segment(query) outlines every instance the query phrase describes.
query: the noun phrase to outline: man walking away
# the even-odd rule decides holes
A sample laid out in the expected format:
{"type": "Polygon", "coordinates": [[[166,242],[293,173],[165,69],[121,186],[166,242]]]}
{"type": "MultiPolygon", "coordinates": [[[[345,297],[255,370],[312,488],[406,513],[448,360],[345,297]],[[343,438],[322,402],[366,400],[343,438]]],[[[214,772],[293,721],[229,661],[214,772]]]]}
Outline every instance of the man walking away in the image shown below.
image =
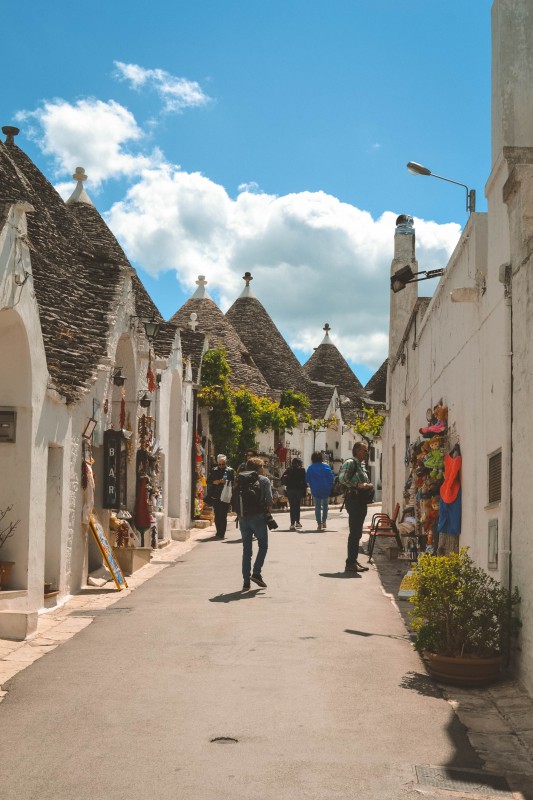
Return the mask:
{"type": "Polygon", "coordinates": [[[262,577],[261,572],[268,548],[268,537],[267,516],[270,512],[273,502],[270,482],[267,477],[263,475],[263,461],[257,457],[248,459],[245,470],[238,474],[234,496],[234,510],[238,514],[243,546],[242,571],[243,577],[243,591],[250,590],[250,580],[264,589],[267,585],[262,577]],[[254,534],[257,539],[258,551],[252,570],[251,566],[252,558],[252,542],[254,534]]]}
{"type": "Polygon", "coordinates": [[[334,481],[334,475],[329,465],[323,463],[323,456],[321,452],[315,450],[311,457],[312,464],[308,467],[306,474],[307,483],[309,484],[314,501],[317,526],[318,531],[326,530],[326,523],[328,512],[329,497],[334,481]]]}
{"type": "Polygon", "coordinates": [[[230,507],[230,503],[221,501],[221,494],[226,482],[233,483],[234,477],[234,470],[227,465],[227,457],[220,453],[217,457],[217,464],[211,471],[208,477],[208,488],[207,495],[212,504],[214,509],[216,533],[216,537],[220,539],[224,539],[227,526],[227,517],[230,507]]]}
{"type": "Polygon", "coordinates": [[[293,531],[302,527],[300,520],[300,512],[301,500],[305,496],[307,487],[305,471],[299,458],[293,458],[290,467],[286,470],[281,477],[280,482],[285,487],[290,509],[290,530],[293,531]]]}
{"type": "Polygon", "coordinates": [[[349,517],[349,533],[347,547],[347,555],[345,571],[362,572],[368,571],[368,567],[364,566],[358,561],[359,547],[363,526],[366,517],[369,492],[374,486],[369,482],[366,470],[361,462],[366,462],[368,455],[367,445],[363,442],[357,442],[352,449],[353,458],[346,460],[342,466],[339,475],[339,483],[346,488],[345,504],[349,517]]]}

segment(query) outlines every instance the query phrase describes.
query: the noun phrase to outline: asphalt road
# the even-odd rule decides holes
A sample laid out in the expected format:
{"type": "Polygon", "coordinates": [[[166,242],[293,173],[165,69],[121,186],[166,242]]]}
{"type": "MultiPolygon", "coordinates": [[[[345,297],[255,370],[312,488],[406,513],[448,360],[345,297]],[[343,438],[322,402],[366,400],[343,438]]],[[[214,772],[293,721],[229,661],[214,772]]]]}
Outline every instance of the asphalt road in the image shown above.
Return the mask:
{"type": "Polygon", "coordinates": [[[144,800],[148,798],[198,800],[345,800],[349,798],[391,800],[418,798],[414,765],[479,766],[460,723],[428,678],[408,639],[399,613],[383,591],[375,569],[360,576],[343,572],[348,520],[334,509],[326,532],[317,533],[311,510],[304,513],[304,530],[288,533],[287,515],[277,517],[283,526],[270,534],[270,547],[263,572],[268,588],[241,593],[241,543],[232,523],[225,542],[208,538],[119,603],[102,612],[90,626],[12,679],[0,708],[0,797],[4,800],[144,800]],[[213,741],[223,736],[237,741],[213,741]]]}

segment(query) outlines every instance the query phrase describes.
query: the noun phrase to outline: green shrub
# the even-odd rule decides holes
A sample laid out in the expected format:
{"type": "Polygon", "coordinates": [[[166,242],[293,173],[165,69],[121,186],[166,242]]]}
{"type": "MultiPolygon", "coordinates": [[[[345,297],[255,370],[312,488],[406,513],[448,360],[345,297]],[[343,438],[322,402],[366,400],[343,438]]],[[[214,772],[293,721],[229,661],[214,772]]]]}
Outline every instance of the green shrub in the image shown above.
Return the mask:
{"type": "Polygon", "coordinates": [[[413,582],[416,594],[409,600],[415,606],[411,614],[412,626],[416,633],[415,647],[421,652],[425,650],[445,656],[467,656],[487,657],[508,652],[512,635],[516,633],[520,624],[515,613],[515,608],[520,599],[517,588],[512,594],[472,561],[466,548],[461,548],[460,553],[443,556],[422,555],[415,568],[413,582]]]}

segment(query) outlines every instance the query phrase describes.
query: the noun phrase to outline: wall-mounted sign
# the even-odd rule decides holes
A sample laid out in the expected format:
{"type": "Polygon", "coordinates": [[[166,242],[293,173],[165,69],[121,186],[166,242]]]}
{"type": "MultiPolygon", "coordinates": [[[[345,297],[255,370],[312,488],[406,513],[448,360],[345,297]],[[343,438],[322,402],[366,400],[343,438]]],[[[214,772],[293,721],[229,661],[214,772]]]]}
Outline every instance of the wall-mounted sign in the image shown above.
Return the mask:
{"type": "Polygon", "coordinates": [[[127,497],[127,448],[126,439],[121,431],[111,430],[104,431],[104,465],[103,488],[103,508],[112,509],[122,509],[126,507],[127,497]]]}

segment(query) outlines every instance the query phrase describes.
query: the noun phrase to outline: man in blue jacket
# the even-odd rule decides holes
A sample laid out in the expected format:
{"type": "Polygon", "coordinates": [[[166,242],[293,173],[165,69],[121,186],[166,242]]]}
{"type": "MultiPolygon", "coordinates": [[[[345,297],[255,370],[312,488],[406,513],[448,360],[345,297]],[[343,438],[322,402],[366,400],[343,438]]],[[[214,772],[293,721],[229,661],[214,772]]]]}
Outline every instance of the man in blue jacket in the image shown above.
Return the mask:
{"type": "Polygon", "coordinates": [[[312,462],[306,472],[306,480],[310,487],[314,501],[315,511],[315,515],[317,522],[317,530],[320,531],[326,530],[326,523],[328,512],[329,497],[334,481],[334,475],[329,465],[323,463],[323,457],[321,452],[315,451],[310,458],[312,462]]]}

